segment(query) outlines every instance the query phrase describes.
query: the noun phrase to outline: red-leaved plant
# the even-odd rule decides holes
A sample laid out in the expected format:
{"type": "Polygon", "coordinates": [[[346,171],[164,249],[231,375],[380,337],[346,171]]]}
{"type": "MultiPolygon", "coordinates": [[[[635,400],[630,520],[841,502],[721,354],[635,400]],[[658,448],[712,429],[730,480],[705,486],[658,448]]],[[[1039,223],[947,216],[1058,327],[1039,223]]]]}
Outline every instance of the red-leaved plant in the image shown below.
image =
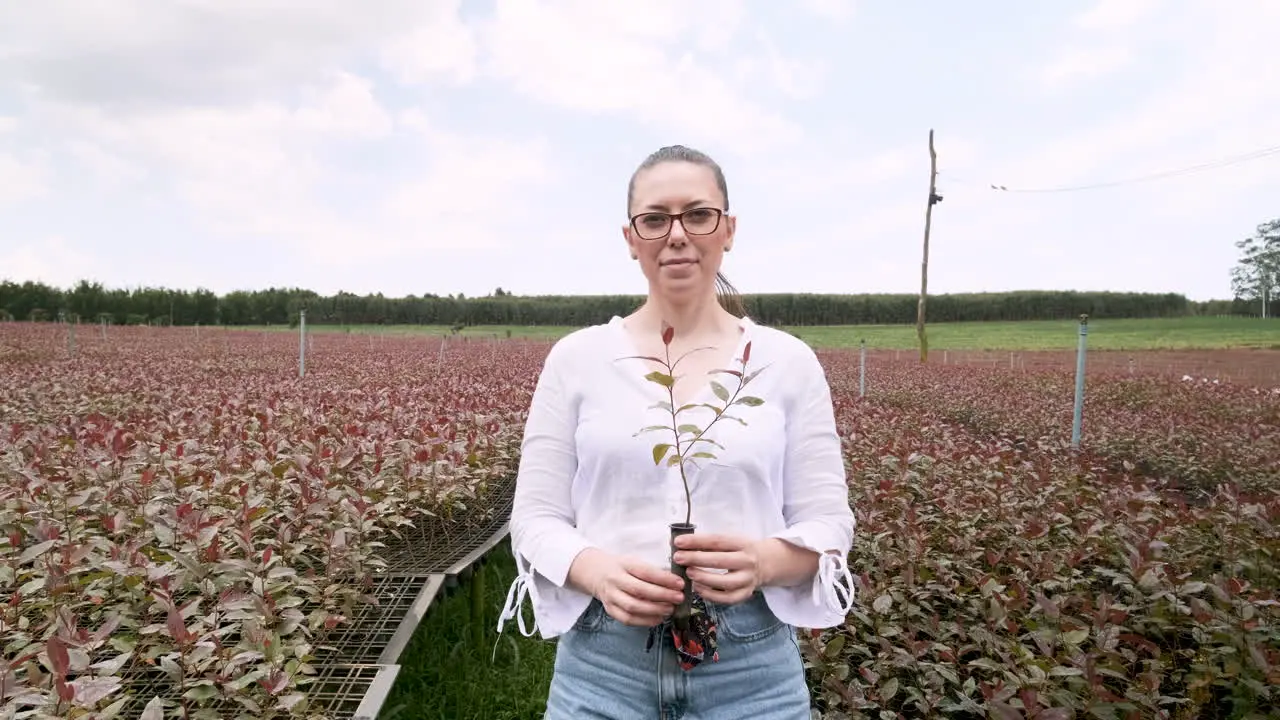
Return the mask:
{"type": "Polygon", "coordinates": [[[477,345],[453,349],[449,365],[413,367],[423,341],[395,339],[372,347],[364,338],[317,337],[322,352],[301,383],[296,376],[296,339],[264,333],[208,332],[197,338],[189,328],[114,327],[108,335],[81,333],[75,361],[61,361],[65,331],[36,325],[0,324],[0,719],[179,718],[228,717],[320,720],[344,695],[312,695],[315,678],[368,642],[353,629],[380,616],[399,585],[383,583],[385,565],[415,554],[402,529],[411,523],[446,530],[481,519],[489,484],[511,475],[523,409],[519,399],[533,387],[538,349],[518,347],[504,351],[504,374],[493,374],[493,348],[477,345]]]}
{"type": "MultiPolygon", "coordinates": [[[[664,357],[631,356],[663,365],[662,369],[646,373],[645,379],[664,387],[668,394],[668,400],[656,403],[649,409],[660,409],[669,412],[670,423],[643,427],[635,436],[654,431],[671,433],[671,442],[658,442],[651,448],[654,465],[666,462],[668,467],[678,467],[685,492],[686,510],[684,523],[671,523],[671,551],[675,551],[674,541],[678,536],[693,533],[697,527],[692,522],[692,497],[686,468],[690,462],[699,459],[712,459],[716,457],[710,446],[724,450],[724,446],[707,436],[708,431],[724,418],[746,425],[746,421],[728,412],[730,408],[739,405],[751,407],[762,405],[765,401],[759,397],[741,394],[743,390],[764,368],[747,373],[753,343],[748,341],[738,362],[742,369],[712,369],[708,375],[728,375],[737,379],[737,387],[732,393],[720,382],[711,379],[710,388],[723,405],[706,402],[693,402],[675,407],[674,387],[681,377],[675,373],[679,363],[693,353],[711,348],[701,347],[688,351],[672,362],[670,348],[674,335],[674,328],[663,322],[661,338],[664,346],[664,357]],[[709,408],[714,415],[704,427],[681,421],[682,415],[699,408],[709,408]],[[700,443],[704,444],[705,449],[694,449],[700,443]]],[[[677,629],[684,629],[690,616],[693,593],[686,567],[671,561],[671,570],[684,580],[684,600],[675,610],[673,619],[677,629]]]]}

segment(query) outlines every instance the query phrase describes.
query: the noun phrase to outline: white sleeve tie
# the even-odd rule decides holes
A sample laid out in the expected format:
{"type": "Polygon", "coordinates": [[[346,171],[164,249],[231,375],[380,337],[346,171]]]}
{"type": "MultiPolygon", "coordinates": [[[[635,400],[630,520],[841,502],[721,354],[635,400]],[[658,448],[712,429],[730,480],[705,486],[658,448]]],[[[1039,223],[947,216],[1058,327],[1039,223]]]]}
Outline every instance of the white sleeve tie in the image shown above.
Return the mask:
{"type": "Polygon", "coordinates": [[[517,576],[511,585],[502,611],[499,617],[497,627],[498,633],[502,633],[505,622],[514,618],[522,635],[530,638],[537,630],[537,623],[535,619],[533,628],[527,628],[524,616],[520,611],[526,596],[531,593],[536,593],[532,572],[525,567],[521,557],[516,554],[517,576]]]}
{"type": "Polygon", "coordinates": [[[834,553],[821,553],[819,561],[818,574],[813,589],[813,599],[816,604],[824,605],[830,609],[846,615],[853,609],[855,596],[854,582],[844,557],[834,553]]]}

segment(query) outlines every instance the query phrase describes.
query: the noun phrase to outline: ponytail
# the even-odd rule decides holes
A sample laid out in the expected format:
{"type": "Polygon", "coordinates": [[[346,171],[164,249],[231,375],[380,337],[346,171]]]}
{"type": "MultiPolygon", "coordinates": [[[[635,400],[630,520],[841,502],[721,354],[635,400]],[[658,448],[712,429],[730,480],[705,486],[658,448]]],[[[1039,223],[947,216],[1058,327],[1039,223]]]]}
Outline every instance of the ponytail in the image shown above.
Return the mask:
{"type": "Polygon", "coordinates": [[[717,272],[716,279],[717,294],[720,304],[726,311],[739,318],[745,317],[747,313],[742,297],[738,291],[722,272],[717,272]]]}

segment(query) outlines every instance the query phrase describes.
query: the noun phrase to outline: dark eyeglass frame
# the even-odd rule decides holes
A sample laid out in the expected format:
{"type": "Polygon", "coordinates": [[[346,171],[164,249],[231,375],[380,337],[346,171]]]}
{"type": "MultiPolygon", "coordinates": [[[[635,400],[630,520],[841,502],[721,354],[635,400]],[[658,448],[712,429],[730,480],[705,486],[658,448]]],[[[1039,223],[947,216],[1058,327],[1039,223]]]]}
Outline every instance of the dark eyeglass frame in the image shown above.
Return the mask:
{"type": "Polygon", "coordinates": [[[686,234],[698,236],[710,235],[718,230],[724,215],[724,211],[714,207],[693,207],[678,213],[669,213],[661,211],[646,211],[635,215],[630,218],[630,225],[640,239],[648,241],[659,241],[668,237],[674,228],[675,222],[679,221],[686,234]],[[709,211],[715,213],[715,222],[710,230],[703,232],[693,232],[684,224],[684,216],[689,213],[709,211]],[[647,216],[666,216],[668,223],[667,230],[660,235],[649,237],[638,227],[638,219],[647,216]]]}

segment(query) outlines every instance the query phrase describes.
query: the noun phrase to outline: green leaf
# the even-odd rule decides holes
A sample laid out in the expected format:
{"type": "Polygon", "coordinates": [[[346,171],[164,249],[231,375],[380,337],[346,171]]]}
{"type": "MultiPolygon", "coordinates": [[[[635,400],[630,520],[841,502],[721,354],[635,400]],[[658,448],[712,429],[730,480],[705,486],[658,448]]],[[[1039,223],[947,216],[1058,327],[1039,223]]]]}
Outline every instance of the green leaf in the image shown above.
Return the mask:
{"type": "Polygon", "coordinates": [[[690,446],[695,443],[704,443],[712,445],[723,450],[725,449],[724,446],[714,440],[704,436],[691,440],[690,446]]]}
{"type": "Polygon", "coordinates": [[[695,425],[691,424],[680,424],[677,429],[679,433],[689,433],[695,435],[699,435],[702,433],[702,429],[695,425]]]}
{"type": "Polygon", "coordinates": [[[700,451],[694,453],[690,455],[691,458],[714,459],[717,457],[714,454],[706,451],[700,451]]]}
{"type": "Polygon", "coordinates": [[[652,425],[641,429],[632,436],[635,437],[647,432],[669,430],[670,428],[664,425],[652,425]]]}
{"type": "Polygon", "coordinates": [[[633,355],[631,356],[625,356],[620,359],[636,359],[649,361],[666,364],[662,359],[652,356],[633,355]]]}
{"type": "Polygon", "coordinates": [[[663,386],[663,387],[670,388],[674,385],[675,381],[674,377],[660,371],[654,371],[644,375],[645,379],[663,386]]]}
{"type": "Polygon", "coordinates": [[[663,443],[654,446],[652,451],[653,453],[653,458],[655,465],[659,464],[666,455],[668,451],[672,449],[672,445],[668,443],[663,443]]]}
{"type": "Polygon", "coordinates": [[[183,696],[190,699],[198,701],[205,701],[216,697],[219,693],[216,688],[208,684],[199,684],[186,691],[183,696]]]}
{"type": "Polygon", "coordinates": [[[824,651],[824,655],[829,659],[833,659],[837,657],[843,648],[845,643],[845,635],[841,634],[836,634],[827,645],[824,651]]]}
{"type": "Polygon", "coordinates": [[[1199,581],[1192,581],[1179,588],[1178,592],[1183,595],[1200,593],[1206,589],[1207,585],[1205,582],[1199,581]]]}
{"type": "Polygon", "coordinates": [[[1086,640],[1089,635],[1089,629],[1079,629],[1063,633],[1062,637],[1062,641],[1070,645],[1078,645],[1086,640]]]}
{"type": "Polygon", "coordinates": [[[979,657],[969,662],[968,665],[985,669],[995,673],[999,673],[1003,672],[1004,668],[993,660],[986,657],[979,657]]]}
{"type": "Polygon", "coordinates": [[[37,544],[26,549],[19,558],[18,564],[25,564],[35,559],[49,550],[57,544],[57,540],[49,540],[37,544]]]}
{"type": "Polygon", "coordinates": [[[738,399],[733,403],[734,405],[741,404],[752,407],[756,407],[764,404],[764,400],[760,398],[752,396],[745,396],[738,399]]]}
{"type": "Polygon", "coordinates": [[[718,398],[723,401],[728,402],[730,395],[728,391],[723,385],[716,381],[711,381],[710,385],[713,391],[718,398]]]}

